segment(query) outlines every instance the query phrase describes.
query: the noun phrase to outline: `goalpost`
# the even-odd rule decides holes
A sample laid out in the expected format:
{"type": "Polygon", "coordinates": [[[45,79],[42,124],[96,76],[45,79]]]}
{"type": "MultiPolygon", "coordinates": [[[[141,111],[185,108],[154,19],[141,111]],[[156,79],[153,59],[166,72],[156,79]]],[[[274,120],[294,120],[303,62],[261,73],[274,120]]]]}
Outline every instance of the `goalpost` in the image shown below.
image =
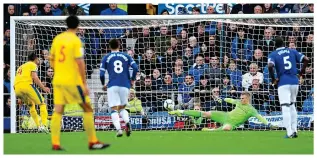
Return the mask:
{"type": "MultiPolygon", "coordinates": [[[[217,125],[207,119],[168,116],[167,110],[163,108],[163,104],[166,99],[172,99],[176,105],[175,108],[230,111],[233,107],[229,105],[215,103],[214,98],[219,96],[236,98],[243,90],[248,89],[252,94],[252,103],[271,123],[283,127],[281,123],[281,111],[278,104],[277,95],[277,90],[270,86],[270,81],[267,69],[267,55],[275,48],[272,40],[276,36],[284,37],[285,45],[298,50],[308,57],[313,57],[313,14],[216,14],[214,15],[199,15],[115,16],[80,16],[81,23],[78,33],[83,43],[87,71],[88,83],[91,90],[91,98],[95,113],[95,126],[97,130],[107,130],[112,129],[110,125],[111,120],[107,106],[106,93],[101,90],[101,84],[99,80],[99,65],[101,57],[110,51],[107,42],[110,38],[115,37],[121,39],[121,50],[132,54],[140,69],[140,75],[135,88],[137,97],[142,101],[142,110],[130,116],[133,130],[147,130],[151,129],[172,130],[196,130],[203,127],[212,128],[217,125]],[[182,83],[186,81],[186,74],[190,74],[196,87],[192,86],[185,90],[180,88],[182,83]],[[201,88],[205,80],[208,80],[206,88],[201,88]],[[256,77],[249,77],[248,73],[252,74],[257,73],[256,77]],[[229,83],[225,83],[224,78],[229,79],[229,83]],[[149,31],[149,36],[142,37],[149,31]],[[186,98],[192,99],[188,104],[186,98]],[[144,77],[150,75],[151,79],[144,77]],[[199,89],[196,85],[201,85],[199,89]]],[[[15,77],[16,69],[27,60],[27,53],[36,52],[41,58],[41,64],[39,68],[39,78],[49,86],[52,74],[47,58],[53,38],[58,34],[66,30],[65,16],[37,16],[31,17],[13,16],[10,21],[10,36],[11,42],[10,53],[11,89],[13,89],[13,82],[15,77]]],[[[306,130],[312,130],[311,124],[314,120],[312,111],[307,107],[313,85],[312,59],[308,69],[297,100],[299,128],[306,130]]],[[[35,132],[34,125],[29,117],[27,107],[22,104],[18,105],[15,93],[11,92],[11,133],[35,132]]],[[[62,131],[82,130],[81,110],[76,105],[69,105],[63,118],[62,131]]],[[[238,129],[250,130],[268,129],[255,118],[252,118],[238,129]]],[[[52,94],[43,94],[50,114],[53,109],[52,94]]]]}

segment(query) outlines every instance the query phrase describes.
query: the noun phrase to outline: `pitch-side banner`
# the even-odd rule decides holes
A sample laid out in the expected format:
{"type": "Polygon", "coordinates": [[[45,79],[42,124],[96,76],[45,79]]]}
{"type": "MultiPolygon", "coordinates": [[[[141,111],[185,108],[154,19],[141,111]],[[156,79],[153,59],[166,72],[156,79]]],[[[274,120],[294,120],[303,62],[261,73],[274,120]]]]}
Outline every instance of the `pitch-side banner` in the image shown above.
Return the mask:
{"type": "MultiPolygon", "coordinates": [[[[314,121],[314,116],[312,115],[298,115],[298,120],[297,118],[298,124],[298,128],[310,128],[311,126],[311,122],[314,121]]],[[[274,116],[263,116],[267,121],[273,125],[280,127],[283,127],[283,119],[282,115],[278,115],[274,116]]],[[[256,118],[254,117],[250,117],[248,121],[249,121],[249,127],[252,128],[258,128],[265,127],[265,125],[256,118]]]]}
{"type": "MultiPolygon", "coordinates": [[[[149,116],[147,121],[146,123],[146,119],[142,116],[131,116],[130,118],[130,122],[133,129],[158,128],[173,128],[175,123],[175,117],[163,116],[149,116]]],[[[95,128],[98,129],[110,129],[111,127],[112,121],[110,116],[95,116],[95,128]]],[[[122,119],[123,118],[120,118],[121,126],[124,127],[125,125],[122,119]]]]}
{"type": "MultiPolygon", "coordinates": [[[[224,14],[225,12],[224,4],[214,3],[181,3],[183,4],[177,3],[167,3],[163,4],[159,4],[158,7],[158,14],[162,14],[161,13],[164,9],[168,10],[169,14],[174,15],[178,15],[180,9],[184,7],[185,7],[189,14],[193,13],[191,11],[193,7],[197,7],[200,8],[201,14],[206,14],[207,12],[207,8],[208,6],[212,6],[217,14],[224,14]]],[[[230,10],[234,4],[228,4],[229,8],[230,10]]]]}

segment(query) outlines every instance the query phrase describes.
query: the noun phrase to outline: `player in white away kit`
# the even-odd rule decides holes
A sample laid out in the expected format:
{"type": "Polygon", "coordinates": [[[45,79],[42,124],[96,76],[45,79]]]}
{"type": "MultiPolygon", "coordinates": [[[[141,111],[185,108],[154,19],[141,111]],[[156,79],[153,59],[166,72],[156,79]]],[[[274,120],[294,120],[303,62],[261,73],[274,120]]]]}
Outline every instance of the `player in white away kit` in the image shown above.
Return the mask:
{"type": "Polygon", "coordinates": [[[278,86],[278,93],[280,105],[282,106],[283,123],[285,128],[286,128],[287,134],[285,138],[298,138],[297,131],[297,111],[295,105],[297,95],[299,86],[299,79],[297,75],[298,73],[297,67],[297,63],[303,62],[303,65],[299,74],[300,80],[305,72],[305,68],[306,68],[309,61],[307,57],[300,53],[296,50],[283,47],[283,39],[280,37],[276,37],[275,44],[276,50],[269,54],[268,63],[269,72],[272,80],[273,84],[278,86]],[[274,74],[274,66],[277,74],[277,79],[275,79],[274,74]]]}
{"type": "Polygon", "coordinates": [[[102,59],[100,67],[100,78],[101,82],[104,87],[103,88],[105,91],[107,88],[108,103],[112,110],[111,115],[112,121],[117,131],[117,137],[122,137],[122,132],[119,117],[119,113],[126,125],[125,131],[127,136],[130,136],[131,132],[131,126],[129,122],[129,115],[125,108],[128,102],[128,98],[131,85],[133,85],[135,80],[138,69],[138,67],[134,61],[129,55],[125,53],[119,52],[120,42],[116,39],[111,39],[109,43],[111,51],[112,52],[108,54],[102,59]],[[105,85],[105,71],[107,71],[109,75],[109,81],[107,85],[105,85]],[[133,68],[132,76],[131,77],[129,67],[133,68]]]}

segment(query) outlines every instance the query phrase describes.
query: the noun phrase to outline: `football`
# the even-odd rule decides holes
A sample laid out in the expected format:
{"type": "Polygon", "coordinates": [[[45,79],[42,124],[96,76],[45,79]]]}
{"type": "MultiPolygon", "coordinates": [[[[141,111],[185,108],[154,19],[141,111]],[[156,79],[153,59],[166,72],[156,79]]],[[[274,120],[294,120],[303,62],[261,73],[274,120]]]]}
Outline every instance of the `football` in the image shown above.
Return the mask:
{"type": "Polygon", "coordinates": [[[163,105],[165,109],[167,109],[169,111],[174,110],[174,105],[175,107],[174,102],[174,101],[170,99],[168,99],[164,101],[164,105],[163,105]]]}

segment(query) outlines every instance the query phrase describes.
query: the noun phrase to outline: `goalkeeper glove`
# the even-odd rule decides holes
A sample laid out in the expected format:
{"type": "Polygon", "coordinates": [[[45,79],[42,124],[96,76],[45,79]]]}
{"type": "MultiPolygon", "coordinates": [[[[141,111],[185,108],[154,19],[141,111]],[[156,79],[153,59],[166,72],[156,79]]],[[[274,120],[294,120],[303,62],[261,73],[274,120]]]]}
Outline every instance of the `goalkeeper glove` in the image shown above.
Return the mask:
{"type": "Polygon", "coordinates": [[[219,97],[218,97],[214,99],[216,100],[216,101],[220,103],[222,103],[223,99],[219,97]]]}

